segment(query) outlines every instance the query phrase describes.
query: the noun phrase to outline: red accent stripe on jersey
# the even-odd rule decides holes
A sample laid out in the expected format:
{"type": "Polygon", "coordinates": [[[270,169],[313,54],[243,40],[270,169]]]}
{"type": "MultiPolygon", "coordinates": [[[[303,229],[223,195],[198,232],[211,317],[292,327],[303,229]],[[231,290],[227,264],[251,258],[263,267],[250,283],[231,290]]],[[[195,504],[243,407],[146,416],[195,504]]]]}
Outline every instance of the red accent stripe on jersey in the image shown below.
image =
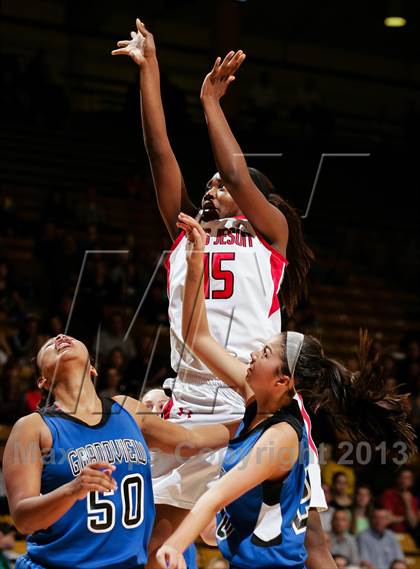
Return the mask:
{"type": "Polygon", "coordinates": [[[181,231],[173,242],[171,247],[168,253],[164,263],[165,268],[168,269],[169,262],[170,258],[171,255],[178,245],[184,236],[186,231],[182,230],[181,231]]]}
{"type": "Polygon", "coordinates": [[[164,266],[167,272],[167,294],[169,300],[170,298],[170,258],[172,254],[179,244],[184,236],[185,236],[185,232],[186,231],[182,230],[173,242],[164,262],[164,266]]]}
{"type": "Polygon", "coordinates": [[[169,420],[171,411],[174,405],[174,402],[172,396],[167,402],[164,407],[162,411],[162,418],[165,420],[169,420]]]}
{"type": "Polygon", "coordinates": [[[269,313],[269,317],[278,310],[280,309],[280,306],[278,296],[278,292],[284,273],[285,268],[286,266],[283,260],[272,254],[271,253],[270,260],[271,274],[273,281],[274,288],[272,302],[269,313]]]}
{"type": "Polygon", "coordinates": [[[261,242],[270,252],[281,260],[286,266],[289,264],[287,260],[281,253],[266,241],[262,235],[262,234],[255,230],[255,227],[254,229],[256,235],[261,242]]]}
{"type": "Polygon", "coordinates": [[[300,402],[300,407],[301,413],[305,423],[306,423],[308,432],[308,441],[309,445],[315,453],[318,458],[318,453],[317,448],[313,440],[311,432],[311,420],[306,410],[304,405],[303,400],[300,394],[296,394],[300,402]]]}

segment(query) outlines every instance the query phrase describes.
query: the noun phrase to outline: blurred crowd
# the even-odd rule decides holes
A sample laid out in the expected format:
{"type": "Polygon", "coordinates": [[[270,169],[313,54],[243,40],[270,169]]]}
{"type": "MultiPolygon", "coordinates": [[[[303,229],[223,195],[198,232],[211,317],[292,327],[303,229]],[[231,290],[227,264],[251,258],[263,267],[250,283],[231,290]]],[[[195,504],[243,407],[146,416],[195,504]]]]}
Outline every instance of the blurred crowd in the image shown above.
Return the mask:
{"type": "MultiPolygon", "coordinates": [[[[8,239],[23,237],[33,240],[33,257],[28,261],[30,278],[23,278],[12,251],[0,259],[0,427],[1,453],[11,425],[21,416],[36,410],[41,397],[35,381],[34,357],[47,338],[66,332],[84,341],[92,354],[99,373],[97,388],[102,395],[128,394],[137,398],[152,387],[160,387],[165,379],[174,374],[170,367],[167,314],[166,275],[163,266],[155,270],[162,251],[171,247],[166,236],[144,244],[136,234],[123,231],[113,224],[93,185],[75,201],[64,193],[54,191],[47,195],[38,222],[31,225],[23,224],[17,214],[12,192],[3,192],[0,212],[2,227],[8,239]],[[110,249],[122,252],[107,254],[110,249]]],[[[314,422],[315,437],[320,450],[324,487],[329,505],[328,511],[322,514],[322,524],[338,567],[363,567],[367,569],[406,569],[402,550],[420,545],[418,503],[420,492],[417,479],[419,472],[417,463],[404,468],[404,449],[378,449],[377,456],[367,455],[364,447],[350,448],[334,440],[330,426],[322,416],[314,422]],[[387,454],[393,452],[393,461],[387,454]]],[[[373,346],[381,360],[386,388],[410,394],[406,409],[416,430],[420,433],[420,341],[414,336],[403,338],[400,346],[388,348],[385,335],[378,335],[373,346]]],[[[309,300],[301,304],[294,317],[287,321],[288,329],[312,329],[319,325],[317,311],[309,300]]],[[[0,528],[0,568],[9,566],[10,551],[14,550],[16,533],[12,525],[2,524],[0,528]]],[[[125,182],[123,190],[136,206],[141,207],[147,184],[138,173],[132,173],[125,182]]],[[[0,470],[0,516],[9,513],[0,470]]],[[[356,356],[350,354],[346,363],[349,369],[357,372],[358,362],[356,356]]],[[[216,557],[208,569],[224,569],[225,562],[216,557]]]]}
{"type": "Polygon", "coordinates": [[[329,509],[321,514],[321,521],[329,547],[339,569],[346,567],[356,568],[361,567],[368,569],[407,569],[403,549],[415,550],[419,543],[420,534],[418,501],[420,496],[416,484],[415,471],[412,467],[402,466],[395,475],[392,485],[378,494],[374,493],[372,484],[359,482],[353,468],[332,460],[322,466],[323,486],[329,509]]]}

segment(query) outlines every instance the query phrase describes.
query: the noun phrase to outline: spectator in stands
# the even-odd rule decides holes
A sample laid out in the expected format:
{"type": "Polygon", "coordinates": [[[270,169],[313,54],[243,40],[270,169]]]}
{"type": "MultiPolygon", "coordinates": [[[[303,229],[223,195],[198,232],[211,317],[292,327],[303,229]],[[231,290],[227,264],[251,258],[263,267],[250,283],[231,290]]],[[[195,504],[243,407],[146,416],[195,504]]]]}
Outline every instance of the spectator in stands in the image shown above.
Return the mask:
{"type": "Polygon", "coordinates": [[[69,233],[64,236],[62,241],[60,244],[60,250],[55,262],[54,271],[61,271],[61,282],[67,284],[71,279],[73,275],[78,275],[80,270],[83,257],[79,249],[77,240],[73,234],[69,233]]]}
{"type": "Polygon", "coordinates": [[[369,528],[357,536],[357,540],[360,552],[361,563],[371,569],[388,569],[394,560],[404,560],[404,556],[398,541],[396,537],[392,531],[386,529],[390,521],[390,515],[388,511],[382,508],[375,508],[372,513],[370,521],[370,528],[369,528]]]}
{"type": "Polygon", "coordinates": [[[41,392],[37,387],[33,387],[28,389],[25,393],[24,397],[24,401],[25,409],[24,414],[34,413],[38,408],[38,404],[40,403],[41,399],[41,392]]]}
{"type": "Polygon", "coordinates": [[[345,569],[349,567],[348,559],[342,555],[334,555],[333,558],[336,564],[337,568],[338,569],[345,569]]]}
{"type": "Polygon", "coordinates": [[[330,532],[331,544],[331,553],[333,556],[340,555],[348,559],[350,564],[354,565],[359,563],[359,553],[355,537],[349,534],[350,522],[350,515],[348,511],[344,510],[338,510],[334,512],[332,520],[332,531],[330,532]]]}
{"type": "Polygon", "coordinates": [[[401,362],[400,367],[400,375],[403,380],[406,375],[411,364],[420,364],[420,342],[414,339],[412,339],[407,342],[404,352],[405,350],[406,358],[401,362]]]}
{"type": "Polygon", "coordinates": [[[6,312],[8,318],[19,322],[24,316],[24,307],[22,298],[12,279],[10,267],[8,262],[0,259],[0,309],[6,312]]]}
{"type": "Polygon", "coordinates": [[[62,320],[59,315],[54,315],[49,318],[46,328],[45,333],[48,337],[54,337],[64,332],[64,325],[62,320]]]}
{"type": "Polygon", "coordinates": [[[347,490],[350,496],[353,495],[355,487],[355,474],[353,468],[341,463],[341,456],[347,449],[347,445],[340,444],[338,445],[333,445],[328,443],[323,445],[323,449],[324,449],[321,466],[322,472],[322,480],[332,488],[334,473],[340,472],[345,473],[347,477],[347,490]]]}
{"type": "Polygon", "coordinates": [[[0,429],[1,438],[0,439],[0,516],[6,515],[10,514],[5,485],[2,470],[2,463],[5,445],[9,434],[9,430],[6,426],[1,426],[0,429]]]}
{"type": "Polygon", "coordinates": [[[101,355],[106,356],[115,348],[119,348],[124,353],[127,358],[133,358],[136,353],[131,336],[124,340],[124,336],[126,332],[126,328],[124,325],[122,314],[116,311],[111,314],[109,328],[104,330],[101,336],[99,350],[101,355]]]}
{"type": "Polygon", "coordinates": [[[405,375],[402,378],[404,384],[408,385],[410,391],[417,395],[420,395],[420,363],[413,361],[408,364],[407,366],[405,375]]]}
{"type": "Polygon", "coordinates": [[[86,298],[88,298],[90,306],[95,305],[98,313],[99,314],[102,308],[110,298],[111,286],[110,280],[108,274],[108,268],[105,261],[95,255],[93,262],[89,267],[87,278],[87,282],[84,288],[83,292],[86,298]]]}
{"type": "Polygon", "coordinates": [[[147,283],[141,279],[137,264],[133,262],[129,262],[127,265],[127,269],[121,282],[121,295],[124,302],[130,305],[137,305],[145,288],[147,283]]]}
{"type": "Polygon", "coordinates": [[[17,359],[28,360],[31,358],[33,353],[36,353],[38,346],[38,336],[39,320],[37,316],[33,315],[28,315],[25,320],[18,333],[12,336],[9,341],[14,355],[17,359]]]}
{"type": "MultiPolygon", "coordinates": [[[[0,369],[5,365],[12,354],[12,350],[6,336],[5,331],[0,328],[0,369]]],[[[1,327],[1,317],[0,319],[0,325],[1,327]]],[[[5,313],[1,313],[2,316],[5,313]]]]}
{"type": "Polygon", "coordinates": [[[331,490],[330,486],[324,483],[322,486],[327,504],[328,505],[328,509],[324,511],[320,512],[320,517],[322,528],[325,532],[331,532],[331,523],[332,519],[335,509],[331,506],[332,496],[331,490]]]}
{"type": "Polygon", "coordinates": [[[151,288],[148,295],[146,304],[142,308],[142,315],[149,324],[163,323],[167,323],[167,297],[162,286],[162,283],[156,282],[151,288]]]}
{"type": "Polygon", "coordinates": [[[385,491],[380,500],[381,506],[390,512],[390,529],[398,533],[409,533],[416,529],[418,524],[418,505],[417,500],[412,492],[414,485],[414,474],[410,468],[404,467],[399,471],[397,475],[395,487],[385,491]]]}
{"type": "Polygon", "coordinates": [[[15,363],[9,363],[3,371],[0,381],[0,413],[1,421],[5,423],[10,424],[17,420],[20,416],[24,414],[25,407],[24,400],[24,395],[27,384],[21,376],[22,374],[22,367],[15,363]]]}
{"type": "Polygon", "coordinates": [[[13,566],[10,563],[7,552],[13,550],[15,545],[15,541],[16,529],[9,524],[5,523],[0,523],[0,569],[9,569],[13,566]]]}
{"type": "Polygon", "coordinates": [[[352,499],[349,493],[349,487],[347,473],[345,472],[336,472],[333,476],[331,490],[332,496],[332,500],[330,505],[336,510],[343,509],[349,509],[352,504],[352,499]]]}
{"type": "Polygon", "coordinates": [[[352,533],[356,535],[369,528],[369,522],[373,508],[372,493],[370,487],[366,485],[359,485],[356,491],[352,511],[352,518],[351,529],[352,533]]]}
{"type": "Polygon", "coordinates": [[[108,398],[114,397],[116,395],[121,393],[120,388],[121,375],[116,368],[110,368],[106,369],[105,374],[104,385],[103,389],[98,392],[101,397],[108,398]]]}
{"type": "Polygon", "coordinates": [[[91,251],[98,251],[104,248],[103,247],[100,242],[97,226],[93,225],[89,225],[87,228],[86,233],[80,245],[81,250],[83,254],[88,250],[91,251]]]}
{"type": "Polygon", "coordinates": [[[105,363],[106,368],[112,368],[116,369],[120,377],[120,378],[124,378],[126,373],[127,365],[127,358],[122,350],[118,347],[111,350],[108,355],[107,359],[105,363]]]}

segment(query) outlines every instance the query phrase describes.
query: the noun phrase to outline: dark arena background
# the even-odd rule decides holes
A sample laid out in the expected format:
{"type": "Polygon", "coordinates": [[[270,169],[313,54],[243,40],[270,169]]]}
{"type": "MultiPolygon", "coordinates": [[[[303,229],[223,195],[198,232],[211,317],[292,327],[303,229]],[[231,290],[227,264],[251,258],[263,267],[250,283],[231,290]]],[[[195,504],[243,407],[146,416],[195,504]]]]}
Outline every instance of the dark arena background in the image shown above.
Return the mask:
{"type": "MultiPolygon", "coordinates": [[[[315,252],[307,297],[289,318],[283,313],[284,328],[312,334],[322,340],[326,353],[355,371],[359,329],[368,329],[381,361],[387,388],[410,393],[406,410],[417,432],[420,426],[419,179],[420,81],[420,4],[416,2],[331,2],[249,0],[113,2],[69,0],[1,0],[0,5],[0,118],[0,418],[1,456],[12,426],[19,417],[35,411],[39,398],[32,358],[47,338],[65,332],[85,342],[99,372],[97,390],[108,395],[120,393],[138,397],[171,376],[166,281],[162,254],[172,243],[159,214],[141,128],[138,68],[130,58],[110,56],[118,40],[127,38],[139,16],[154,35],[161,72],[161,86],[169,136],[192,198],[199,204],[209,178],[216,170],[199,95],[202,82],[218,55],[240,48],[248,55],[222,105],[249,164],[268,174],[278,192],[300,211],[306,240],[315,252]],[[385,26],[386,16],[404,16],[403,27],[385,26]]],[[[319,449],[324,488],[331,508],[321,519],[338,566],[389,569],[364,562],[357,551],[358,531],[368,528],[368,513],[376,503],[390,510],[390,524],[407,562],[392,569],[420,568],[420,518],[418,512],[420,464],[416,458],[407,463],[404,448],[390,458],[386,440],[375,454],[366,444],[352,445],[322,415],[313,422],[314,437],[319,449]],[[353,559],[339,548],[350,532],[356,552],[353,559]],[[333,520],[342,509],[346,519],[333,520]]],[[[17,554],[25,551],[25,537],[14,529],[0,472],[0,568],[13,567],[17,554]]],[[[198,543],[198,567],[226,568],[218,549],[198,543]]]]}

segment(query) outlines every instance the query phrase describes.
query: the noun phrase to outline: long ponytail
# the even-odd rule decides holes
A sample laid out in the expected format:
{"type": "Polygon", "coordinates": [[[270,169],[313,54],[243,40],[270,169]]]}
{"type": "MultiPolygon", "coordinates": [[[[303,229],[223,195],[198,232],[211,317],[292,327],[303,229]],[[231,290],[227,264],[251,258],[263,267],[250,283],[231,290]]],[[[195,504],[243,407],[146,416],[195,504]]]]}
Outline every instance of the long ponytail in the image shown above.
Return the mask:
{"type": "Polygon", "coordinates": [[[293,312],[300,299],[307,297],[307,285],[306,278],[312,262],[314,258],[313,252],[305,242],[303,233],[301,220],[297,212],[289,203],[276,193],[273,185],[269,179],[257,169],[249,167],[249,173],[254,183],[266,197],[268,201],[280,210],[284,215],[288,223],[289,235],[287,247],[287,258],[289,262],[280,294],[284,306],[289,317],[293,312]]]}
{"type": "Polygon", "coordinates": [[[341,364],[325,357],[320,342],[311,336],[305,336],[301,352],[295,368],[296,389],[301,392],[305,401],[315,413],[322,409],[328,412],[335,428],[346,433],[350,440],[357,441],[364,440],[375,446],[386,440],[390,449],[398,442],[405,444],[409,455],[416,452],[414,428],[408,423],[405,402],[409,395],[386,390],[377,356],[372,349],[372,342],[366,332],[360,332],[359,371],[353,374],[341,364]]]}

